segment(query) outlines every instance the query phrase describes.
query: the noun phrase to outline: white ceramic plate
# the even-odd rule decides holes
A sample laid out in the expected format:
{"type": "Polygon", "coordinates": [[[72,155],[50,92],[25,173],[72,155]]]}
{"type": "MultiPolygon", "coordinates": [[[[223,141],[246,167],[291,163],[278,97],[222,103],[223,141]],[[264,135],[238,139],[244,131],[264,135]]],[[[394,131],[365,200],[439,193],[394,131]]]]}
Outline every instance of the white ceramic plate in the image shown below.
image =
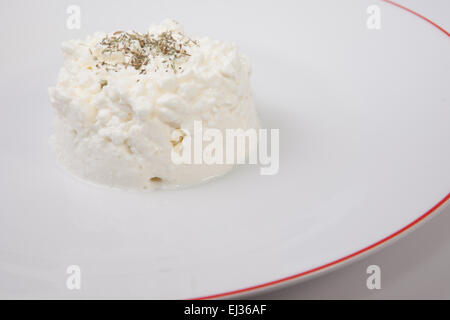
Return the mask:
{"type": "Polygon", "coordinates": [[[246,292],[325,271],[372,249],[402,233],[433,212],[449,198],[450,182],[450,59],[450,42],[447,34],[416,16],[390,4],[380,1],[234,1],[160,1],[78,1],[82,12],[82,29],[73,31],[65,28],[66,8],[64,2],[42,1],[14,1],[0,11],[2,49],[0,53],[2,99],[0,207],[0,297],[15,298],[181,298],[214,297],[246,292]],[[257,167],[241,167],[228,176],[199,187],[178,191],[147,193],[128,192],[93,186],[80,181],[58,167],[47,142],[51,131],[51,109],[46,89],[53,84],[62,61],[58,46],[62,40],[86,35],[97,30],[140,29],[170,16],[182,22],[189,33],[236,41],[253,62],[253,83],[256,102],[265,128],[280,128],[281,151],[279,175],[259,176],[257,167]],[[77,264],[82,270],[82,289],[71,291],[66,288],[66,267],[77,264]],[[382,13],[381,30],[369,30],[366,25],[368,5],[377,4],[382,13]]]}

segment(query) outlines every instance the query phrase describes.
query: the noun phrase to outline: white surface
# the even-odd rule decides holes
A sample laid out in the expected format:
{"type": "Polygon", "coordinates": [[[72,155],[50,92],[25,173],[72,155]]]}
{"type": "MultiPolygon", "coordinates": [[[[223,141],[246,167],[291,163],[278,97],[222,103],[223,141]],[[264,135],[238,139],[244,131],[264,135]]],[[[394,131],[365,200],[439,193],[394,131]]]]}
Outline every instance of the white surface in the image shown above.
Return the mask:
{"type": "MultiPolygon", "coordinates": [[[[319,278],[262,294],[256,294],[250,297],[256,299],[450,299],[450,240],[448,229],[450,225],[450,206],[446,206],[439,215],[414,232],[390,246],[378,252],[339,270],[319,278]],[[367,267],[374,264],[380,266],[382,273],[382,290],[368,290],[366,286],[366,280],[368,276],[366,272],[367,267]]],[[[450,30],[450,2],[446,0],[435,1],[413,0],[402,0],[401,4],[423,15],[447,30],[450,30]]]]}
{"type": "Polygon", "coordinates": [[[0,137],[3,149],[0,165],[2,201],[0,205],[0,297],[58,297],[62,298],[113,297],[181,298],[202,296],[247,287],[304,271],[352,253],[387,236],[422,215],[450,191],[449,117],[450,44],[444,34],[424,24],[420,19],[381,2],[384,23],[381,31],[368,30],[365,23],[368,1],[352,1],[220,2],[202,1],[185,7],[182,2],[147,3],[144,11],[141,1],[125,1],[103,6],[101,1],[79,1],[83,14],[82,30],[76,32],[64,29],[66,3],[17,1],[2,7],[0,19],[4,25],[1,40],[10,46],[1,52],[1,83],[4,121],[0,137]],[[101,30],[128,28],[144,29],[152,21],[159,21],[169,16],[179,20],[194,34],[209,34],[220,39],[235,40],[253,61],[255,98],[264,126],[281,130],[280,174],[272,177],[259,177],[257,168],[242,168],[211,184],[177,192],[158,192],[153,195],[98,188],[80,182],[55,166],[54,156],[48,147],[51,113],[46,88],[54,79],[61,62],[58,46],[62,40],[101,30]],[[65,288],[66,267],[72,264],[81,265],[84,288],[77,293],[65,288]]]}

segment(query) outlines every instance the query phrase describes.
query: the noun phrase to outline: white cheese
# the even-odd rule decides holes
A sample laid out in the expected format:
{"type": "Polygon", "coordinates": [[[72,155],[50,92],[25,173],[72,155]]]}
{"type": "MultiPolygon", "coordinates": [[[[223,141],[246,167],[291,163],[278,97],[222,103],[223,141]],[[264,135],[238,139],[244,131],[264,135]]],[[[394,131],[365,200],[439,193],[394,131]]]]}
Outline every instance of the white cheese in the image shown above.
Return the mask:
{"type": "MultiPolygon", "coordinates": [[[[151,58],[144,73],[132,67],[124,67],[109,71],[98,67],[98,57],[103,54],[97,46],[107,34],[96,33],[85,41],[74,40],[63,43],[64,64],[59,74],[56,86],[49,89],[50,98],[55,111],[55,128],[53,142],[60,163],[75,174],[91,182],[117,187],[137,189],[151,189],[158,186],[171,187],[195,184],[215,176],[222,175],[232,168],[228,165],[175,165],[170,156],[173,146],[172,135],[174,131],[192,130],[194,120],[202,120],[204,127],[213,127],[222,130],[230,128],[259,128],[249,81],[250,66],[247,58],[240,53],[235,45],[204,38],[195,39],[198,45],[188,47],[188,57],[182,61],[178,72],[162,67],[164,57],[151,58]]],[[[150,32],[157,35],[169,30],[183,35],[183,27],[171,20],[166,20],[162,24],[151,27],[150,32]]],[[[107,57],[111,63],[123,64],[126,58],[117,51],[107,57]]]]}

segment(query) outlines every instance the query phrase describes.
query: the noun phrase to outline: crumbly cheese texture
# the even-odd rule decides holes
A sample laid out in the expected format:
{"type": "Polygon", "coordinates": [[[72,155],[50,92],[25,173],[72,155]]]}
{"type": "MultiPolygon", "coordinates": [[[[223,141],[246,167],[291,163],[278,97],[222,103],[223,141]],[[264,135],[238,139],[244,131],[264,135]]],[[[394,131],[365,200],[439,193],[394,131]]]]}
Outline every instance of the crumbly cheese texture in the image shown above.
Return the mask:
{"type": "MultiPolygon", "coordinates": [[[[231,165],[177,165],[171,161],[171,152],[177,141],[173,141],[174,131],[193,133],[193,120],[201,120],[204,128],[216,128],[223,130],[230,128],[257,128],[259,124],[253,101],[249,79],[251,71],[247,57],[240,53],[235,45],[205,38],[195,38],[191,44],[185,47],[185,54],[172,66],[164,56],[150,55],[146,65],[138,69],[129,64],[130,58],[120,52],[103,52],[99,46],[103,39],[114,34],[97,33],[83,41],[74,40],[63,43],[64,64],[60,71],[56,86],[49,88],[49,95],[55,111],[55,129],[52,140],[60,163],[79,177],[99,184],[132,189],[151,189],[162,186],[170,188],[195,184],[225,173],[231,169],[231,165]]],[[[183,27],[171,20],[167,20],[159,25],[153,26],[148,31],[155,37],[167,31],[184,38],[183,27]]]]}

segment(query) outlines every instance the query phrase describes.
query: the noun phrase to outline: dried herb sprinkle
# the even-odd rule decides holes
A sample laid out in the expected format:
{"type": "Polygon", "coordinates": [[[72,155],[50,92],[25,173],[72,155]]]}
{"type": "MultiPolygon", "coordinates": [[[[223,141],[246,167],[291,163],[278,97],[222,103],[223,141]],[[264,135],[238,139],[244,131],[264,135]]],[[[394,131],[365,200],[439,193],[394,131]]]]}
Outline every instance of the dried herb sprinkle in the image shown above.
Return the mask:
{"type": "MultiPolygon", "coordinates": [[[[179,65],[189,57],[188,48],[194,46],[199,46],[198,42],[179,32],[174,32],[170,30],[158,34],[146,33],[117,31],[112,34],[105,37],[95,46],[99,49],[94,51],[102,53],[98,56],[90,49],[90,54],[94,56],[94,60],[97,61],[96,67],[101,68],[107,71],[117,71],[121,68],[134,67],[141,74],[147,73],[147,67],[152,59],[158,58],[162,59],[161,66],[167,72],[171,69],[175,74],[178,71],[182,72],[182,67],[179,65]],[[123,62],[118,63],[112,62],[110,58],[118,53],[124,57],[123,62]]],[[[159,70],[157,65],[155,71],[159,70]]]]}

